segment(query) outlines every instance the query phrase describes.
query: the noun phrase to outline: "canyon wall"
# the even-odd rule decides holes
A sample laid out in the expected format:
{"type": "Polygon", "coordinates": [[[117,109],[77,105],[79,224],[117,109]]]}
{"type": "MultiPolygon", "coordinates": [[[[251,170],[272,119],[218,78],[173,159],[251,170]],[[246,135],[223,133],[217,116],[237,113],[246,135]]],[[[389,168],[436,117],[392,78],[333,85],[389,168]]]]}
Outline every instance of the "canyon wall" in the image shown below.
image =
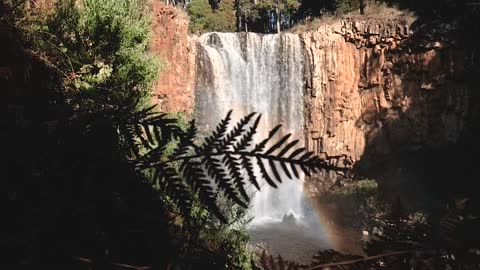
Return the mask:
{"type": "Polygon", "coordinates": [[[157,54],[162,65],[159,73],[159,77],[153,91],[153,101],[161,111],[182,112],[189,114],[193,113],[194,103],[194,94],[196,66],[195,37],[189,36],[189,18],[184,12],[170,6],[166,5],[162,2],[156,0],[153,4],[153,33],[151,49],[153,53],[157,54]]]}
{"type": "MultiPolygon", "coordinates": [[[[304,111],[306,144],[309,149],[340,167],[353,167],[361,161],[368,164],[396,152],[414,151],[426,148],[456,143],[465,127],[470,108],[470,90],[464,83],[464,55],[449,35],[455,27],[447,24],[436,25],[432,28],[425,26],[411,26],[414,20],[408,16],[388,19],[368,18],[357,16],[333,21],[299,34],[304,55],[304,88],[298,91],[303,91],[305,107],[304,111]]],[[[156,20],[154,50],[159,52],[167,63],[155,91],[161,109],[168,110],[192,112],[194,105],[194,89],[198,79],[196,73],[199,68],[197,50],[199,41],[196,36],[188,36],[188,21],[172,8],[161,6],[155,10],[156,20]]],[[[307,191],[317,194],[343,177],[331,172],[325,172],[307,181],[307,191]]]]}
{"type": "MultiPolygon", "coordinates": [[[[464,129],[469,108],[469,89],[462,82],[464,59],[461,50],[455,49],[453,41],[448,40],[446,33],[437,33],[442,30],[449,31],[447,26],[436,28],[437,35],[426,29],[421,32],[410,31],[411,21],[405,19],[387,20],[367,20],[346,19],[320,27],[315,31],[301,34],[307,56],[305,100],[306,138],[308,148],[340,167],[351,167],[361,160],[371,162],[397,152],[414,151],[427,147],[435,147],[456,142],[464,129]]],[[[307,182],[308,190],[313,193],[318,193],[337,181],[339,177],[332,172],[326,172],[307,182]]]]}

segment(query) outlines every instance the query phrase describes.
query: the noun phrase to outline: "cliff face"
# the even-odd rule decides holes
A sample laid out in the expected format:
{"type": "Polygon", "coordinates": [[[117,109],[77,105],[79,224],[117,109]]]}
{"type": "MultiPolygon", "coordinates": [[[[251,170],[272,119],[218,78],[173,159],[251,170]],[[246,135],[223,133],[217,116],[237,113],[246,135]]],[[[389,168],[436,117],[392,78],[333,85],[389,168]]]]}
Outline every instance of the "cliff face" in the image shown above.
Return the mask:
{"type": "Polygon", "coordinates": [[[158,81],[154,88],[154,98],[153,102],[158,105],[161,111],[174,111],[185,112],[189,114],[193,113],[194,103],[194,89],[196,68],[195,61],[196,54],[194,38],[189,36],[189,21],[188,16],[173,7],[167,6],[162,2],[156,0],[153,4],[153,30],[152,51],[158,55],[163,67],[160,71],[158,81]]]}
{"type": "MultiPolygon", "coordinates": [[[[352,167],[360,163],[369,164],[392,154],[409,152],[456,143],[464,130],[471,109],[470,92],[464,81],[464,54],[455,43],[455,38],[450,36],[454,26],[439,24],[429,30],[427,26],[417,26],[413,32],[412,19],[405,18],[383,19],[353,17],[325,24],[314,31],[299,33],[305,58],[304,75],[305,84],[304,95],[305,136],[307,147],[339,166],[352,167]]],[[[194,90],[197,78],[196,69],[203,69],[194,60],[202,55],[195,46],[197,38],[188,36],[188,21],[176,11],[160,3],[155,5],[155,33],[154,50],[158,51],[167,64],[161,75],[155,94],[162,110],[192,112],[194,105],[194,90]]],[[[329,172],[311,179],[307,183],[307,189],[314,193],[320,192],[342,177],[329,172]]]]}
{"type": "MultiPolygon", "coordinates": [[[[425,32],[420,35],[410,30],[410,24],[405,21],[392,21],[388,22],[344,20],[336,23],[323,26],[316,31],[301,34],[307,58],[305,104],[307,148],[329,159],[338,166],[352,166],[360,160],[371,162],[377,158],[397,152],[417,150],[426,147],[434,147],[456,142],[465,126],[469,107],[469,89],[461,83],[463,73],[464,57],[461,51],[452,48],[452,44],[442,34],[443,40],[425,32]]],[[[307,183],[309,190],[315,194],[338,179],[337,175],[330,174],[317,177],[319,179],[330,179],[330,181],[318,181],[312,180],[307,183]]]]}

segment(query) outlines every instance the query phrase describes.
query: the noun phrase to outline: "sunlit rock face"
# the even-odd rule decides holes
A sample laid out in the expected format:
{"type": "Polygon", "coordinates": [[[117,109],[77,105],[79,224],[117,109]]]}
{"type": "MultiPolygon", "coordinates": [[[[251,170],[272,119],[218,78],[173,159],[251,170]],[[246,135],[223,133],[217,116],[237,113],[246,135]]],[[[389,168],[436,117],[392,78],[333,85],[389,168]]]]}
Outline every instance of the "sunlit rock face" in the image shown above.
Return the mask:
{"type": "MultiPolygon", "coordinates": [[[[200,126],[211,128],[232,108],[237,117],[255,111],[263,113],[263,132],[277,124],[283,124],[286,132],[293,130],[297,138],[303,137],[308,148],[338,166],[352,166],[364,163],[375,163],[394,152],[409,151],[456,143],[467,125],[466,119],[471,116],[472,93],[464,83],[466,58],[459,46],[449,41],[450,25],[436,25],[433,30],[425,27],[414,29],[410,18],[373,19],[362,17],[331,21],[314,30],[296,34],[264,35],[249,33],[209,33],[199,37],[187,35],[188,23],[173,11],[159,9],[155,17],[158,23],[155,36],[161,56],[168,61],[155,92],[161,110],[193,112],[195,107],[200,126]]],[[[306,180],[306,190],[313,194],[319,194],[340,178],[331,171],[306,180]]]]}
{"type": "Polygon", "coordinates": [[[189,36],[189,18],[185,13],[175,7],[166,5],[160,1],[152,1],[152,7],[153,9],[151,51],[157,55],[159,60],[162,64],[157,82],[154,86],[153,93],[152,102],[157,105],[159,110],[163,111],[192,113],[194,105],[194,88],[196,65],[195,40],[195,36],[189,36]]]}
{"type": "MultiPolygon", "coordinates": [[[[461,50],[455,47],[444,32],[449,29],[436,28],[437,34],[428,29],[410,30],[411,20],[368,20],[364,21],[342,20],[321,26],[315,31],[300,34],[306,54],[305,59],[306,81],[305,112],[307,147],[319,155],[330,159],[332,163],[338,166],[369,165],[380,161],[385,157],[400,152],[416,151],[423,148],[436,147],[457,142],[465,128],[471,102],[469,89],[464,83],[464,56],[461,50]]],[[[307,190],[314,194],[320,193],[337,181],[338,175],[325,173],[307,181],[307,190]]]]}
{"type": "MultiPolygon", "coordinates": [[[[269,131],[277,125],[282,124],[283,134],[290,133],[301,140],[304,135],[303,104],[304,76],[304,55],[299,36],[294,34],[270,35],[264,35],[251,33],[207,33],[198,38],[197,45],[196,117],[201,128],[211,130],[230,110],[234,111],[234,121],[252,112],[262,113],[262,119],[258,133],[258,138],[266,138],[269,131]]],[[[282,220],[283,216],[292,212],[300,216],[302,212],[301,198],[302,194],[302,181],[285,179],[285,183],[279,186],[278,190],[274,190],[265,184],[254,196],[253,207],[253,214],[257,221],[273,219],[282,220]]]]}

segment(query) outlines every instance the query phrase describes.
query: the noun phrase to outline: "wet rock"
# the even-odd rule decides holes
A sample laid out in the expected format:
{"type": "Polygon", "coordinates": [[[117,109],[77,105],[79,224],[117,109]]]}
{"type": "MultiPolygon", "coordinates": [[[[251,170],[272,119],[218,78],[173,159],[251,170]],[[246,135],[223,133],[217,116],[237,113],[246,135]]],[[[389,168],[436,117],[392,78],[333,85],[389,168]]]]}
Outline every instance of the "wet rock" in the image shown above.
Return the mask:
{"type": "Polygon", "coordinates": [[[294,214],[292,213],[288,214],[285,214],[282,219],[283,222],[288,223],[294,223],[296,222],[296,218],[294,214]]]}

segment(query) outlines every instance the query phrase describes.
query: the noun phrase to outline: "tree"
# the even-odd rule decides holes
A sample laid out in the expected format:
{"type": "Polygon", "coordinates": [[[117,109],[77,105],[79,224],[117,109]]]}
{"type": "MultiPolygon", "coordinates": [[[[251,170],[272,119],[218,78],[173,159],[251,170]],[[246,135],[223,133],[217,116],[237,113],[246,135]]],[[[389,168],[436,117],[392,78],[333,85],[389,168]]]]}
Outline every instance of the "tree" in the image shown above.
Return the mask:
{"type": "Polygon", "coordinates": [[[275,3],[276,22],[276,29],[278,34],[280,34],[281,30],[280,24],[281,26],[281,21],[280,4],[280,0],[276,0],[275,3]]]}
{"type": "Polygon", "coordinates": [[[212,8],[211,4],[206,0],[193,0],[188,6],[187,10],[191,19],[190,28],[192,32],[199,32],[199,33],[212,31],[229,32],[235,31],[235,9],[233,0],[226,0],[216,4],[216,8],[212,8]]]}
{"type": "Polygon", "coordinates": [[[236,0],[235,2],[235,6],[236,8],[235,13],[237,21],[237,30],[240,31],[244,30],[244,31],[248,32],[249,30],[249,22],[253,22],[255,20],[259,18],[259,16],[257,8],[257,0],[236,0]]]}
{"type": "Polygon", "coordinates": [[[359,7],[360,5],[360,14],[363,15],[365,14],[365,10],[367,6],[367,0],[359,0],[360,2],[359,7]]]}
{"type": "Polygon", "coordinates": [[[325,11],[333,12],[335,10],[336,4],[336,0],[302,0],[301,5],[299,9],[300,16],[302,19],[308,17],[319,17],[325,11]]]}
{"type": "Polygon", "coordinates": [[[225,32],[234,32],[236,28],[235,5],[233,0],[224,0],[219,3],[218,8],[213,11],[213,14],[210,14],[210,20],[209,18],[208,28],[214,31],[225,32]]]}
{"type": "Polygon", "coordinates": [[[191,19],[191,28],[192,32],[220,31],[245,31],[271,32],[275,31],[278,33],[284,27],[292,26],[297,16],[300,3],[298,0],[228,0],[217,2],[218,1],[194,0],[189,5],[188,9],[191,19]],[[210,11],[207,7],[210,6],[210,11]]]}
{"type": "Polygon", "coordinates": [[[191,32],[195,33],[200,32],[207,31],[208,20],[212,15],[213,12],[211,8],[209,3],[205,0],[194,0],[188,5],[187,10],[190,17],[190,28],[191,32]]]}
{"type": "Polygon", "coordinates": [[[293,23],[293,19],[297,12],[300,6],[300,2],[297,0],[260,0],[259,3],[258,8],[263,11],[264,16],[263,20],[270,21],[274,17],[275,25],[275,32],[280,33],[283,26],[291,26],[293,23]]]}
{"type": "Polygon", "coordinates": [[[299,8],[300,8],[300,2],[297,0],[284,0],[283,10],[285,10],[283,12],[285,19],[286,24],[290,27],[292,27],[296,16],[297,16],[299,8]]]}

